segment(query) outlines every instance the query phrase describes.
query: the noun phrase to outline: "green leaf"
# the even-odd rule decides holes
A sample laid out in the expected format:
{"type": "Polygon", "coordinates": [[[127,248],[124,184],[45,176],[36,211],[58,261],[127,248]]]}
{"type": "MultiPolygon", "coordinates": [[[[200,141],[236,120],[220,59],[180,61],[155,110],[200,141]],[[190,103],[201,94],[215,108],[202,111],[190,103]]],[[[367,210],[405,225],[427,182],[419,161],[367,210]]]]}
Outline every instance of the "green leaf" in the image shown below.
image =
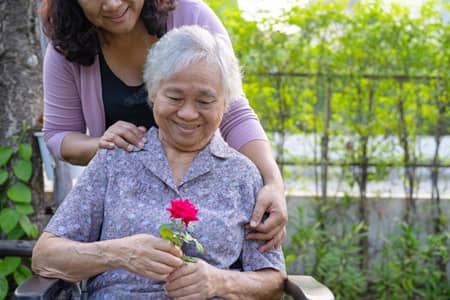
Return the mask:
{"type": "Polygon", "coordinates": [[[13,167],[13,171],[15,176],[19,179],[25,182],[28,182],[32,174],[32,165],[30,161],[26,160],[18,160],[14,162],[13,167]]]}
{"type": "Polygon", "coordinates": [[[159,232],[162,238],[163,238],[170,241],[176,245],[180,247],[181,247],[182,244],[176,233],[171,230],[170,225],[171,224],[161,224],[159,228],[159,232]]]}
{"type": "Polygon", "coordinates": [[[20,217],[19,222],[21,226],[21,227],[27,235],[27,236],[32,237],[36,237],[38,234],[38,229],[36,225],[31,223],[28,217],[23,215],[23,216],[20,217]]]}
{"type": "Polygon", "coordinates": [[[194,263],[198,261],[198,258],[185,255],[184,255],[181,257],[183,261],[191,263],[194,263]]]}
{"type": "Polygon", "coordinates": [[[12,200],[16,202],[23,203],[30,203],[31,201],[31,192],[30,188],[26,185],[22,183],[16,183],[8,188],[7,192],[7,196],[12,200]]]}
{"type": "MultiPolygon", "coordinates": [[[[0,300],[6,299],[6,298],[9,288],[7,280],[5,277],[0,275],[0,300]]],[[[0,263],[1,265],[1,261],[0,263]]]]}
{"type": "Polygon", "coordinates": [[[173,239],[174,233],[170,228],[163,226],[165,227],[161,226],[160,225],[159,232],[162,238],[169,240],[173,239]]]}
{"type": "Polygon", "coordinates": [[[14,278],[17,285],[19,285],[32,276],[32,273],[29,268],[24,265],[21,265],[15,270],[14,274],[14,278]]]}
{"type": "Polygon", "coordinates": [[[0,147],[0,166],[7,164],[7,163],[11,157],[13,153],[13,151],[11,147],[0,147]]]}
{"type": "Polygon", "coordinates": [[[32,148],[30,144],[27,144],[23,143],[21,144],[20,144],[18,149],[19,155],[22,159],[29,161],[31,159],[32,153],[32,148]]]}
{"type": "Polygon", "coordinates": [[[19,214],[24,215],[28,215],[33,213],[34,211],[33,207],[31,205],[27,204],[23,204],[17,203],[15,207],[16,212],[19,214]]]}
{"type": "Polygon", "coordinates": [[[25,233],[21,227],[20,226],[16,226],[12,231],[8,233],[7,238],[9,240],[18,240],[22,238],[25,234],[25,233]]]}
{"type": "Polygon", "coordinates": [[[16,211],[8,208],[6,208],[1,211],[0,212],[0,226],[3,231],[3,232],[8,233],[12,231],[16,226],[19,220],[19,216],[16,211]]]}
{"type": "Polygon", "coordinates": [[[2,275],[6,276],[14,272],[18,267],[21,263],[21,258],[19,257],[6,257],[2,260],[0,260],[0,275],[2,275]]]}
{"type": "Polygon", "coordinates": [[[6,170],[2,169],[0,171],[0,185],[3,185],[5,183],[9,176],[8,177],[8,172],[6,170]]]}
{"type": "Polygon", "coordinates": [[[204,251],[203,247],[199,241],[187,232],[185,232],[182,234],[182,238],[185,243],[194,242],[196,247],[199,252],[199,253],[203,253],[204,251]]]}
{"type": "Polygon", "coordinates": [[[204,249],[200,242],[199,242],[195,239],[193,240],[197,249],[199,253],[203,254],[204,253],[204,249]]]}

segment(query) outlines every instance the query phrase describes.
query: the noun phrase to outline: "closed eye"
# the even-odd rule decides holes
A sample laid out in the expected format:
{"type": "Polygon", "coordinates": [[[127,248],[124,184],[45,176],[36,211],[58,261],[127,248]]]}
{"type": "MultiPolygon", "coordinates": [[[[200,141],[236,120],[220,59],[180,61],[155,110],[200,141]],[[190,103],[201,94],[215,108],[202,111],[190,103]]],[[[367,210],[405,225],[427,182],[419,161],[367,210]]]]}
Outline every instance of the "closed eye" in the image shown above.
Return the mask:
{"type": "Polygon", "coordinates": [[[173,101],[182,101],[183,99],[184,98],[176,97],[168,96],[166,97],[173,101]]]}
{"type": "Polygon", "coordinates": [[[215,100],[199,100],[197,101],[201,104],[211,104],[215,102],[215,100]]]}

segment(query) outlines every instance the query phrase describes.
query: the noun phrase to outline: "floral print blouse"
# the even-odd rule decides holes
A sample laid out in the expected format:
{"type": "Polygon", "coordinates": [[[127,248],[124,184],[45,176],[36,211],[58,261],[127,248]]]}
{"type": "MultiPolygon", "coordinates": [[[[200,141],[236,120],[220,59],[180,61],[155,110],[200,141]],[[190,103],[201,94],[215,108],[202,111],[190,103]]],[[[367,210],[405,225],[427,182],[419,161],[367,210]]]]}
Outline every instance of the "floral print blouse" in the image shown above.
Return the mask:
{"type": "MultiPolygon", "coordinates": [[[[147,134],[147,142],[144,148],[129,152],[117,148],[113,150],[100,150],[79,178],[77,183],[53,216],[45,230],[63,238],[84,242],[89,242],[112,239],[143,233],[159,236],[158,229],[160,224],[168,222],[170,213],[166,210],[170,205],[170,199],[188,198],[199,209],[197,222],[191,232],[204,247],[204,253],[199,256],[194,245],[184,245],[183,250],[187,255],[196,256],[221,269],[228,269],[239,259],[242,271],[252,271],[268,268],[284,270],[284,260],[281,250],[273,250],[263,253],[258,252],[259,241],[245,240],[246,231],[243,226],[249,222],[255,204],[256,194],[262,186],[262,179],[255,165],[247,158],[231,148],[216,134],[208,145],[198,153],[179,185],[175,184],[164,150],[158,137],[158,130],[152,127],[147,134]]],[[[99,274],[89,280],[88,288],[91,299],[167,299],[162,288],[163,282],[151,280],[121,269],[116,269],[99,274]]]]}

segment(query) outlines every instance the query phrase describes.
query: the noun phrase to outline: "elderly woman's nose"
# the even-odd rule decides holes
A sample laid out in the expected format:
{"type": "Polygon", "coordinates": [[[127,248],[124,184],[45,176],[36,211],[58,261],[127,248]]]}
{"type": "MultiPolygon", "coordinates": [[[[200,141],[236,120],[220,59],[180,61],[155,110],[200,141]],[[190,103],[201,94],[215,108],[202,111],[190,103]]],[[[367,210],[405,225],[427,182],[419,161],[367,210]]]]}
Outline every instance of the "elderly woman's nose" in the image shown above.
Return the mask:
{"type": "Polygon", "coordinates": [[[122,4],[122,0],[103,0],[102,3],[102,9],[105,10],[114,10],[118,8],[122,4]]]}
{"type": "Polygon", "coordinates": [[[195,104],[189,101],[185,101],[182,106],[178,109],[177,113],[178,117],[188,120],[191,119],[196,119],[199,115],[195,104]]]}

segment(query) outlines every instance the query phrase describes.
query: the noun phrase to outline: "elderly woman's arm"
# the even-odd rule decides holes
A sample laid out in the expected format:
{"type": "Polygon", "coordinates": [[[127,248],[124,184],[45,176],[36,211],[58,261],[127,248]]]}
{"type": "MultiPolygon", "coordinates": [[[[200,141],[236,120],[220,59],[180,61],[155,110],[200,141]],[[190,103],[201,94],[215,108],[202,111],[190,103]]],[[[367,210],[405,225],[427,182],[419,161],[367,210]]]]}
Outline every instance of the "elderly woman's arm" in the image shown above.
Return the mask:
{"type": "Polygon", "coordinates": [[[146,234],[140,234],[118,239],[93,242],[77,242],[58,237],[50,233],[44,232],[37,242],[33,251],[32,268],[34,272],[44,277],[59,278],[72,282],[76,282],[106,271],[120,268],[156,280],[164,280],[169,274],[182,265],[181,251],[168,241],[146,234]]]}
{"type": "Polygon", "coordinates": [[[264,269],[253,272],[242,272],[219,269],[203,261],[185,265],[176,271],[167,278],[167,283],[164,287],[167,295],[174,298],[183,300],[194,299],[207,299],[213,297],[220,297],[226,299],[280,299],[282,294],[284,281],[286,277],[285,272],[272,269],[264,269]]]}

